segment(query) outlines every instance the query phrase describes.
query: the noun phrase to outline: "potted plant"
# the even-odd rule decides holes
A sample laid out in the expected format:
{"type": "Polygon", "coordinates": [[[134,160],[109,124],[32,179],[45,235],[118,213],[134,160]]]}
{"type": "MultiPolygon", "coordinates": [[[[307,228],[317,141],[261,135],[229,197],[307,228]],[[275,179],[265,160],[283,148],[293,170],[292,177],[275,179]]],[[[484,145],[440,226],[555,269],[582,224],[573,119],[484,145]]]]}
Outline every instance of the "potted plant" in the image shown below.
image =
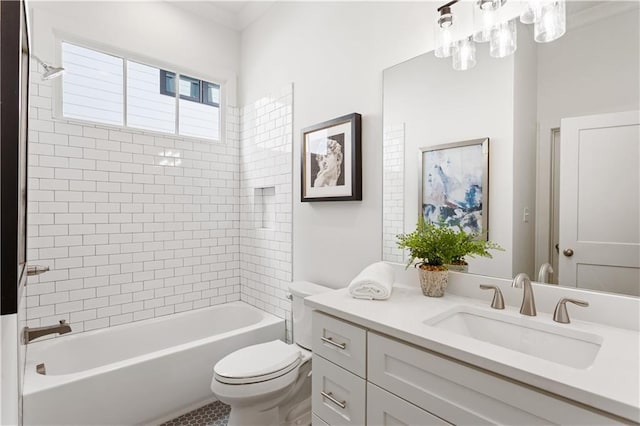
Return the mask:
{"type": "Polygon", "coordinates": [[[446,265],[452,262],[458,238],[457,233],[451,228],[444,226],[440,226],[427,222],[421,216],[415,230],[409,234],[398,234],[398,247],[409,250],[410,257],[407,268],[417,259],[421,260],[415,265],[419,270],[421,287],[424,295],[432,297],[442,297],[447,284],[448,269],[446,265]]]}
{"type": "Polygon", "coordinates": [[[453,228],[427,222],[421,217],[414,231],[410,233],[398,235],[398,247],[409,250],[410,257],[407,267],[414,263],[416,259],[420,261],[414,265],[419,268],[420,281],[423,294],[432,297],[442,297],[448,283],[448,265],[459,263],[466,263],[464,256],[474,257],[478,256],[491,258],[490,249],[503,250],[499,245],[490,241],[478,239],[479,234],[467,233],[460,228],[456,232],[453,228]]]}
{"type": "Polygon", "coordinates": [[[460,227],[456,234],[457,240],[453,248],[452,260],[448,266],[449,270],[460,272],[468,272],[468,264],[465,258],[467,256],[473,258],[477,256],[493,258],[489,250],[494,250],[505,251],[502,247],[496,243],[482,238],[482,234],[478,233],[467,233],[460,227]]]}

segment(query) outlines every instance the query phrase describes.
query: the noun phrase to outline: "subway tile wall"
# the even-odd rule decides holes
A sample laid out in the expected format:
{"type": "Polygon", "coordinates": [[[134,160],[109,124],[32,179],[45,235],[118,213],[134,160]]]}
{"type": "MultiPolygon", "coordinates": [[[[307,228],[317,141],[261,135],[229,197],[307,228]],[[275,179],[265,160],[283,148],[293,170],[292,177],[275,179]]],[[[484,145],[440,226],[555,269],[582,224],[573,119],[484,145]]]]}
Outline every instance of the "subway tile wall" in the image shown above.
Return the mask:
{"type": "MultiPolygon", "coordinates": [[[[28,263],[51,266],[51,272],[30,279],[27,288],[27,323],[31,326],[48,325],[64,318],[72,324],[74,332],[96,329],[237,300],[241,298],[240,245],[240,117],[238,108],[228,108],[226,112],[226,137],[224,142],[189,139],[97,125],[85,125],[52,118],[52,84],[39,78],[41,69],[33,67],[30,102],[29,141],[28,263]]],[[[284,316],[284,308],[276,309],[275,303],[282,294],[254,286],[242,297],[284,316]]],[[[262,257],[257,256],[260,265],[251,265],[252,273],[270,276],[262,257]]],[[[286,276],[280,272],[291,267],[278,264],[277,282],[278,286],[286,276]]],[[[290,250],[279,252],[277,242],[278,259],[284,264],[290,257],[290,250]]],[[[259,251],[257,245],[247,242],[246,232],[243,236],[246,246],[259,251]]],[[[282,185],[282,177],[278,176],[272,183],[282,185]]],[[[277,231],[278,238],[287,232],[277,231]]]]}
{"type": "Polygon", "coordinates": [[[241,299],[251,304],[286,320],[288,340],[291,340],[291,301],[286,298],[292,275],[292,118],[293,88],[290,84],[283,87],[276,93],[264,97],[242,108],[240,137],[242,158],[240,165],[240,215],[241,299]],[[264,220],[264,213],[275,211],[275,220],[264,220]]]}
{"type": "Polygon", "coordinates": [[[385,126],[383,137],[383,240],[383,260],[391,262],[404,263],[406,259],[406,253],[397,247],[397,235],[404,232],[404,157],[405,153],[404,146],[404,123],[385,126]]]}

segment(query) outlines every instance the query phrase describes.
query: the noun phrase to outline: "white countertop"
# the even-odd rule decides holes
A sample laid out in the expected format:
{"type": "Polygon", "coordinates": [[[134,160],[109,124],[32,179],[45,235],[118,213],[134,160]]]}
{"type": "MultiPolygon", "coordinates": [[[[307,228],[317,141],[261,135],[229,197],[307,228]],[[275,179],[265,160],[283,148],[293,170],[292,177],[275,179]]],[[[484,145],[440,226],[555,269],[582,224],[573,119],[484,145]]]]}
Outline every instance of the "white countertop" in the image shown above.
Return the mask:
{"type": "Polygon", "coordinates": [[[423,296],[418,286],[395,284],[390,299],[383,301],[372,301],[351,298],[346,289],[335,290],[305,298],[305,304],[326,313],[410,343],[519,381],[564,397],[640,423],[640,335],[638,331],[572,319],[570,324],[556,324],[549,313],[539,311],[537,317],[524,317],[512,305],[500,312],[518,320],[559,327],[566,327],[576,331],[595,334],[603,337],[602,347],[592,365],[585,369],[573,368],[430,326],[422,322],[461,305],[469,305],[489,311],[498,312],[490,308],[488,301],[447,293],[441,298],[432,298],[423,296]]]}

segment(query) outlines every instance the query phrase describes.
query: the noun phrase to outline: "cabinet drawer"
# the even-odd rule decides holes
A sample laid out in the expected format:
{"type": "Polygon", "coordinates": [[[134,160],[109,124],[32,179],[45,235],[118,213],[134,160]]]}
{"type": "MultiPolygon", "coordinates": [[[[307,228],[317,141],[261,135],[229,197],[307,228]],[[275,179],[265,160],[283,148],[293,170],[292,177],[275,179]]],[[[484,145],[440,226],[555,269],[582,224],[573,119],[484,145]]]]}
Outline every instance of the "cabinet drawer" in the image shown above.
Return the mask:
{"type": "Polygon", "coordinates": [[[314,426],[329,426],[328,424],[321,419],[314,413],[312,415],[312,421],[311,425],[314,426]]]}
{"type": "Polygon", "coordinates": [[[312,336],[313,340],[312,347],[313,353],[321,356],[335,363],[361,377],[366,378],[366,330],[314,310],[312,318],[312,336]]]}
{"type": "Polygon", "coordinates": [[[450,426],[450,424],[439,418],[374,385],[368,382],[367,387],[367,424],[376,426],[383,425],[404,425],[427,426],[450,426]]]}
{"type": "Polygon", "coordinates": [[[417,348],[371,332],[368,335],[369,354],[368,367],[369,381],[446,420],[457,425],[470,424],[525,424],[529,425],[546,424],[586,425],[591,424],[615,424],[613,419],[535,390],[504,379],[498,376],[457,362],[428,351],[417,348]]]}
{"type": "Polygon", "coordinates": [[[319,418],[330,425],[355,425],[360,426],[365,424],[365,418],[366,382],[361,378],[314,354],[313,358],[312,387],[312,410],[319,418]]]}

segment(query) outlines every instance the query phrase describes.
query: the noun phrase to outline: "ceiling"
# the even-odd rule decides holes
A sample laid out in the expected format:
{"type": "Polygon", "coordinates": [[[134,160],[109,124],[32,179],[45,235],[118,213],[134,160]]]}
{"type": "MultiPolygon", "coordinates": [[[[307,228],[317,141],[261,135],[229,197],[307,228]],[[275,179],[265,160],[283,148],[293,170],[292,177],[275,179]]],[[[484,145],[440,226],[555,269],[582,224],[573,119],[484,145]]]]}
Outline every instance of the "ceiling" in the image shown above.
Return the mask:
{"type": "Polygon", "coordinates": [[[225,1],[216,1],[166,0],[175,6],[204,18],[218,23],[235,30],[242,30],[261,16],[270,8],[274,1],[237,1],[233,0],[225,1]]]}

